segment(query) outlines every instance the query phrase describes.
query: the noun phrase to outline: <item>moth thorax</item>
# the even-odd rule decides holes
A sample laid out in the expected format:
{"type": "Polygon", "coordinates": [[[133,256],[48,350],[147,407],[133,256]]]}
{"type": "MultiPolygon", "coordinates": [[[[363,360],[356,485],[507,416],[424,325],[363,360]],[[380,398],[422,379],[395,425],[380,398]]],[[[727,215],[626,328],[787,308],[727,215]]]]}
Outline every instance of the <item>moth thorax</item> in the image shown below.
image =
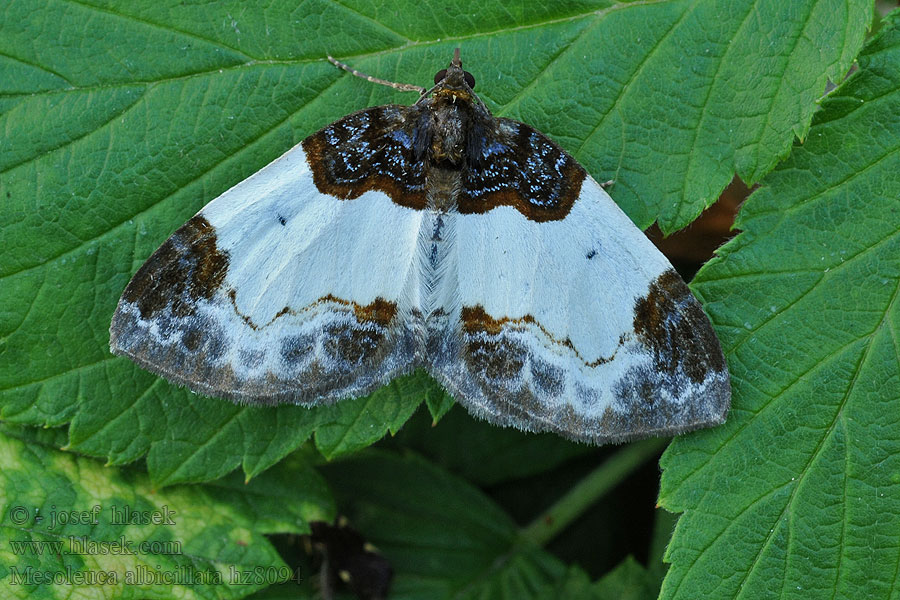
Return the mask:
{"type": "Polygon", "coordinates": [[[431,144],[431,158],[437,164],[458,167],[463,163],[467,132],[468,116],[464,108],[454,103],[441,102],[433,113],[433,130],[431,144]]]}

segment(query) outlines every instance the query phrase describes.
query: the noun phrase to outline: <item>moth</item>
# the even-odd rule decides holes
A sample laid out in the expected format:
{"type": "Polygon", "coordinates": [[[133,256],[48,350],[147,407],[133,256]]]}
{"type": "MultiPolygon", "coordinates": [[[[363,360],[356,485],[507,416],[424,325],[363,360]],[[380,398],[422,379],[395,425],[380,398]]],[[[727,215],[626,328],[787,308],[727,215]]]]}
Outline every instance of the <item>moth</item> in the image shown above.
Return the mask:
{"type": "Polygon", "coordinates": [[[214,199],[163,243],[127,284],[111,322],[111,349],[150,371],[201,394],[252,404],[290,403],[313,406],[365,395],[400,375],[422,367],[474,415],[495,424],[531,431],[552,431],[571,439],[597,444],[679,433],[723,422],[730,405],[730,385],[724,357],[708,318],[679,275],[579,163],[543,134],[521,122],[494,116],[474,92],[474,76],[463,70],[458,48],[449,64],[413,105],[383,105],[354,112],[314,133],[267,166],[214,199]]]}

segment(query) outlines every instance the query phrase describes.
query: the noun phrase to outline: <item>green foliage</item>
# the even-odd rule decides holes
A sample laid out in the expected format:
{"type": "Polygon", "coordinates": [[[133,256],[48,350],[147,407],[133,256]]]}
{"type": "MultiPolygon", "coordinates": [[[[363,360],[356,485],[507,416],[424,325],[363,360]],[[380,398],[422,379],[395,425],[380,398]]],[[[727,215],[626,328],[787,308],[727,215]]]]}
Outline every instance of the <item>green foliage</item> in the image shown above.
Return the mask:
{"type": "MultiPolygon", "coordinates": [[[[721,337],[733,379],[735,405],[725,426],[679,438],[664,455],[660,505],[682,515],[666,554],[665,598],[890,598],[896,585],[900,538],[900,425],[898,421],[900,240],[900,24],[894,15],[860,53],[872,15],[871,0],[684,0],[625,2],[578,0],[551,3],[411,2],[104,0],[20,0],[0,4],[0,417],[0,583],[4,597],[57,597],[71,591],[61,586],[30,588],[11,584],[11,566],[57,571],[216,569],[285,566],[263,533],[305,533],[308,520],[334,518],[333,496],[317,474],[324,471],[341,508],[394,564],[396,598],[654,598],[664,569],[653,553],[646,569],[629,559],[595,582],[581,565],[569,565],[526,539],[504,505],[474,487],[540,479],[567,464],[599,455],[551,436],[530,436],[470,421],[423,372],[399,379],[371,396],[311,410],[299,407],[251,408],[194,395],[108,354],[108,324],[117,299],[135,270],[173,230],[213,198],[324,125],[360,107],[415,98],[348,76],[323,60],[328,53],[378,77],[425,85],[459,45],[481,97],[495,113],[525,121],[559,141],[600,181],[615,180],[611,195],[642,228],[656,221],[667,232],[687,226],[736,174],[760,187],[741,209],[735,237],[692,283],[721,337]],[[179,511],[174,526],[97,524],[53,528],[33,515],[116,504],[152,511],[166,505],[179,511]],[[174,555],[102,555],[71,548],[71,535],[90,540],[180,541],[188,551],[174,555]],[[59,555],[14,555],[10,541],[69,543],[59,555]],[[859,68],[817,107],[827,80],[840,82],[857,56],[859,68]],[[359,450],[402,431],[379,452],[359,450]],[[13,522],[18,505],[33,520],[13,522]],[[413,427],[400,429],[423,403],[413,427]],[[321,455],[338,462],[314,469],[321,455]]],[[[244,597],[262,585],[157,585],[81,588],[82,597],[244,597]]],[[[266,597],[292,597],[282,588],[271,588],[266,597]]],[[[528,520],[546,506],[536,501],[528,520]]]]}
{"type": "Polygon", "coordinates": [[[785,597],[888,598],[896,587],[896,566],[900,548],[900,498],[894,488],[900,474],[900,422],[896,408],[900,395],[900,301],[900,78],[900,32],[897,12],[892,22],[859,56],[859,71],[823,102],[807,137],[746,202],[736,226],[742,230],[696,278],[693,286],[718,327],[736,385],[735,407],[725,426],[673,443],[662,462],[664,473],[659,503],[673,511],[685,511],[667,555],[674,565],[664,587],[663,598],[728,597],[785,597]]]}
{"type": "Polygon", "coordinates": [[[302,462],[283,463],[247,486],[233,477],[206,485],[173,487],[154,491],[145,475],[129,469],[111,470],[90,459],[52,450],[31,439],[26,442],[11,435],[0,436],[0,591],[4,598],[70,598],[71,584],[96,590],[98,597],[145,598],[149,589],[158,597],[213,598],[237,598],[293,575],[263,534],[285,531],[307,533],[307,521],[333,518],[334,505],[318,473],[302,462]],[[236,573],[260,571],[262,581],[240,581],[236,573]]]}
{"type": "Polygon", "coordinates": [[[354,525],[367,533],[375,545],[390,559],[397,572],[394,588],[395,598],[466,598],[501,597],[532,598],[539,585],[555,580],[563,574],[563,564],[540,548],[529,545],[516,546],[516,526],[509,516],[480,492],[464,481],[413,456],[402,457],[372,452],[328,466],[325,473],[338,495],[338,501],[354,525]]]}

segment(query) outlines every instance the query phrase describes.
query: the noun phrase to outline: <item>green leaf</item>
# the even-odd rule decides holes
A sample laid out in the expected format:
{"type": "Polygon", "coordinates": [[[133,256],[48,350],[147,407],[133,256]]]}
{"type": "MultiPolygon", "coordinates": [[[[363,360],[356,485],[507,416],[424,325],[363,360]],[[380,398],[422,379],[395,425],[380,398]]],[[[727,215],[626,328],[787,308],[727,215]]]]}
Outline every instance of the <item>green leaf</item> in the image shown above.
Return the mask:
{"type": "Polygon", "coordinates": [[[147,455],[151,477],[158,484],[214,479],[239,466],[251,477],[272,465],[315,433],[318,446],[328,457],[353,450],[398,429],[424,397],[436,418],[449,407],[432,383],[406,383],[353,403],[318,409],[238,407],[185,392],[108,353],[108,325],[117,300],[132,274],[171,232],[214,197],[267,164],[311,132],[358,108],[392,101],[410,103],[415,98],[344,74],[323,60],[328,52],[362,70],[387,78],[427,84],[459,45],[484,101],[498,114],[519,118],[547,133],[576,155],[598,180],[614,179],[613,196],[641,227],[657,219],[666,232],[685,225],[716,197],[736,170],[748,181],[756,180],[787,152],[794,134],[803,134],[827,77],[838,80],[850,64],[872,15],[870,0],[606,2],[589,0],[509,6],[479,2],[400,2],[387,9],[379,3],[306,1],[188,3],[153,0],[21,0],[0,6],[0,248],[0,417],[25,425],[70,425],[70,448],[123,464],[147,455]]]}
{"type": "Polygon", "coordinates": [[[316,444],[321,453],[328,458],[352,452],[369,445],[383,437],[386,428],[393,433],[397,432],[413,413],[424,395],[433,394],[438,385],[421,371],[408,376],[397,378],[368,397],[342,401],[318,411],[319,424],[316,430],[316,444]],[[411,403],[412,397],[418,400],[411,403]]]}
{"type": "Polygon", "coordinates": [[[133,379],[120,380],[128,391],[113,388],[117,393],[109,400],[102,389],[87,396],[70,429],[70,444],[65,448],[88,454],[107,455],[111,464],[124,464],[140,457],[147,451],[147,465],[155,485],[200,481],[218,478],[241,465],[248,479],[270,467],[304,441],[314,429],[316,423],[309,411],[301,407],[282,407],[278,409],[238,406],[218,400],[200,397],[175,387],[127,363],[122,363],[122,367],[133,373],[133,379]],[[146,381],[147,386],[142,392],[135,382],[146,381]]]}
{"type": "Polygon", "coordinates": [[[66,444],[68,437],[67,431],[65,427],[55,428],[37,428],[2,422],[0,422],[0,436],[9,437],[18,439],[27,444],[40,444],[57,450],[66,444]]]}
{"type": "Polygon", "coordinates": [[[370,450],[324,467],[324,472],[352,526],[362,532],[392,564],[395,574],[391,596],[396,599],[428,598],[432,600],[506,597],[523,599],[534,598],[543,586],[562,577],[565,570],[559,561],[536,546],[517,543],[517,529],[510,517],[485,496],[466,482],[413,455],[402,456],[370,450]]]}
{"type": "Polygon", "coordinates": [[[743,231],[696,277],[693,288],[703,299],[724,345],[734,388],[733,409],[725,426],[676,440],[664,456],[660,503],[671,511],[684,511],[666,556],[672,564],[663,587],[662,598],[895,598],[900,535],[900,424],[897,408],[900,397],[900,114],[900,13],[895,12],[879,35],[871,41],[859,57],[859,69],[824,102],[807,138],[744,205],[737,226],[743,231]]]}
{"type": "Polygon", "coordinates": [[[83,598],[240,598],[271,583],[285,580],[292,574],[262,533],[278,531],[304,533],[309,519],[333,519],[334,507],[321,479],[307,466],[300,464],[279,466],[279,472],[248,486],[233,478],[205,486],[174,486],[166,490],[153,490],[146,475],[130,470],[104,468],[95,461],[0,435],[0,592],[4,598],[69,598],[75,588],[83,598]],[[257,572],[260,579],[238,579],[237,572],[257,572]]]}
{"type": "Polygon", "coordinates": [[[658,510],[651,547],[648,567],[643,566],[630,556],[595,582],[591,582],[587,574],[577,566],[571,566],[565,576],[552,584],[548,584],[537,596],[550,600],[560,598],[571,600],[655,600],[658,596],[665,569],[662,559],[662,554],[669,540],[675,516],[663,510],[658,510]]]}
{"type": "Polygon", "coordinates": [[[506,67],[508,53],[501,51],[482,64],[497,64],[517,82],[526,81],[525,86],[504,85],[487,95],[501,107],[499,112],[525,121],[552,135],[577,157],[599,181],[615,180],[610,194],[642,229],[657,220],[665,233],[684,227],[715,199],[737,172],[749,184],[758,180],[787,154],[795,135],[803,136],[828,79],[841,80],[862,44],[865,30],[872,18],[872,1],[780,2],[776,0],[689,1],[620,4],[591,16],[590,22],[566,48],[558,50],[548,62],[533,57],[534,68],[506,67]]]}
{"type": "Polygon", "coordinates": [[[499,428],[469,415],[462,407],[456,406],[436,425],[421,412],[411,419],[393,441],[397,447],[415,449],[439,465],[475,484],[486,486],[547,472],[573,458],[597,451],[594,447],[571,442],[553,434],[532,434],[509,428],[499,428]]]}
{"type": "Polygon", "coordinates": [[[265,533],[309,533],[309,521],[332,521],[335,517],[336,509],[332,495],[320,474],[299,453],[295,453],[249,483],[235,473],[221,479],[206,483],[202,488],[219,501],[241,509],[242,513],[253,520],[256,532],[265,533]]]}
{"type": "Polygon", "coordinates": [[[539,597],[549,599],[564,598],[570,600],[656,600],[658,588],[648,576],[647,570],[633,559],[629,557],[598,581],[592,583],[586,573],[577,567],[571,567],[564,578],[540,591],[539,597]]]}

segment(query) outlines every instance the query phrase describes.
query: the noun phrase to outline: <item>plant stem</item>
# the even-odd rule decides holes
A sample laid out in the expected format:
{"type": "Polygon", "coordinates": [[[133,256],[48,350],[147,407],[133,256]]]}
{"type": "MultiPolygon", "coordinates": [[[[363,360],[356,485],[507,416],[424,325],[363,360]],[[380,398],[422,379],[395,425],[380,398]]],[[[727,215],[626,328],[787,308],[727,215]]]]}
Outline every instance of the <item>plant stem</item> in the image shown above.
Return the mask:
{"type": "Polygon", "coordinates": [[[564,529],[609,490],[659,452],[670,440],[665,438],[654,438],[630,444],[601,464],[528,525],[520,530],[519,539],[523,541],[542,546],[564,529]]]}

